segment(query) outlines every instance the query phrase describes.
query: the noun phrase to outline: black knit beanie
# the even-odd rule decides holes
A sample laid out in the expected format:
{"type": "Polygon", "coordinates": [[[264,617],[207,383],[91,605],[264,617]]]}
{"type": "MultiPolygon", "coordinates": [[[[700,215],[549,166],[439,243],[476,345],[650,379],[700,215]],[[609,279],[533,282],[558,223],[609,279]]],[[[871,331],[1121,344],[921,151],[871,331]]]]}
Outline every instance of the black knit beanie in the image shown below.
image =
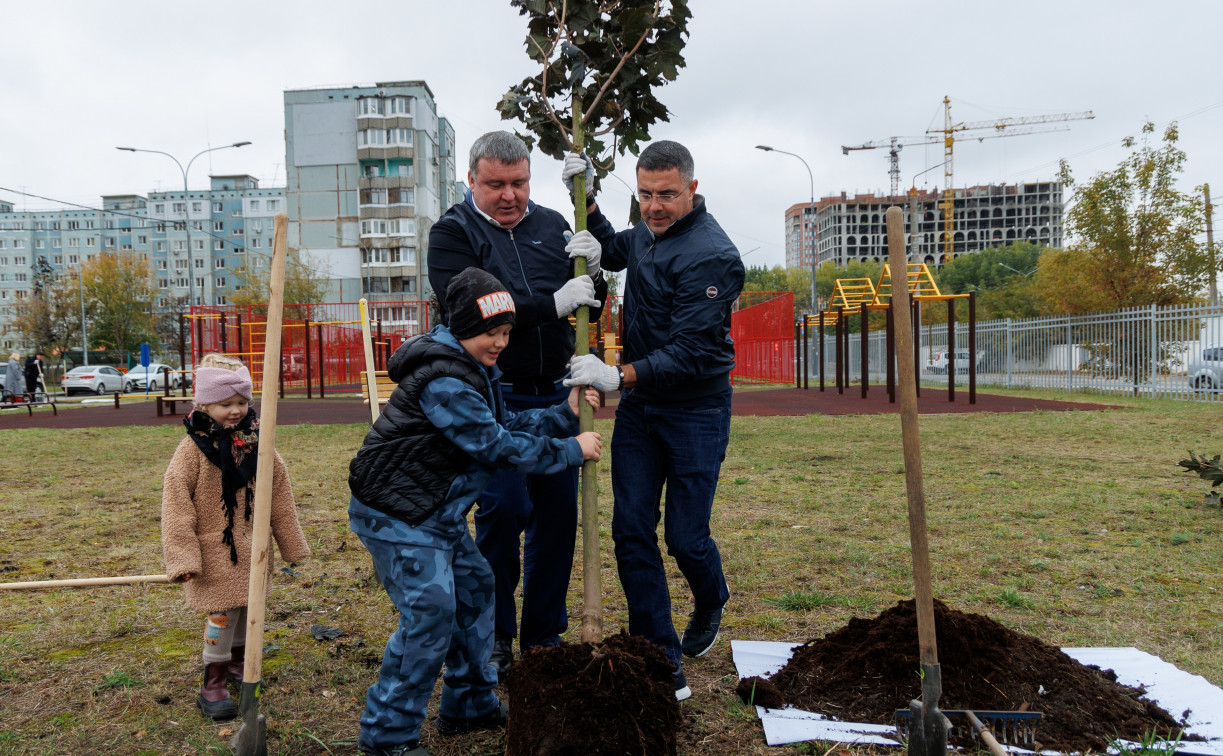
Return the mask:
{"type": "Polygon", "coordinates": [[[515,305],[512,297],[497,278],[479,268],[469,267],[451,279],[445,297],[446,305],[449,315],[449,329],[456,339],[467,339],[505,324],[515,324],[515,305]]]}

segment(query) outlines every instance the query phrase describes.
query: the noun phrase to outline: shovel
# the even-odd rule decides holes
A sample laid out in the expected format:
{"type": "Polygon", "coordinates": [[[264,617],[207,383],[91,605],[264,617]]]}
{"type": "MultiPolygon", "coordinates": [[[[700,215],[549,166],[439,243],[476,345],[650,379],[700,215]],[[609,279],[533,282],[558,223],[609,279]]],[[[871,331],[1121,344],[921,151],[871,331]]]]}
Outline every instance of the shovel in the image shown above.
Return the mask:
{"type": "Polygon", "coordinates": [[[941,669],[938,662],[926,521],[917,408],[914,363],[906,357],[913,354],[909,302],[907,256],[901,208],[891,207],[885,214],[892,284],[891,305],[896,333],[896,353],[899,357],[897,391],[901,419],[910,534],[915,590],[915,602],[921,670],[922,698],[909,704],[911,722],[907,753],[911,756],[944,756],[947,750],[948,722],[938,707],[941,690],[941,669]]]}
{"type": "Polygon", "coordinates": [[[243,722],[230,743],[236,756],[266,756],[266,718],[259,711],[266,589],[268,584],[267,569],[271,546],[270,512],[274,469],[278,387],[277,381],[279,377],[288,216],[282,213],[275,216],[275,223],[260,402],[260,431],[252,530],[252,548],[247,610],[247,625],[243,680],[240,687],[240,712],[243,722]]]}

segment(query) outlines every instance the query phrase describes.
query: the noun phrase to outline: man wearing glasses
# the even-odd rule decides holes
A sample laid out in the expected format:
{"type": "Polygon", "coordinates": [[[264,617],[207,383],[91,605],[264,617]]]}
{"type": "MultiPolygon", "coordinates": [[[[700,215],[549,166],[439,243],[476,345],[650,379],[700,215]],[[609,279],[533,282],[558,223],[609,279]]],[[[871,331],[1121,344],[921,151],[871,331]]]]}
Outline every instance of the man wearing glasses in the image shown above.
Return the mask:
{"type": "Polygon", "coordinates": [[[675,697],[681,701],[691,696],[682,668],[681,654],[699,658],[713,646],[729,593],[709,523],[718,476],[728,442],[731,406],[730,372],[734,365],[734,347],[730,336],[731,312],[745,281],[739,252],[707,210],[704,197],[697,194],[692,155],[681,143],[659,140],[642,151],[636,167],[642,224],[616,234],[600,255],[602,269],[628,272],[622,318],[624,325],[623,366],[606,366],[594,355],[573,358],[567,385],[590,385],[603,390],[622,390],[611,443],[614,502],[612,529],[619,575],[629,607],[629,633],[647,638],[662,647],[675,668],[675,697]],[[670,593],[655,530],[661,514],[664,520],[664,540],[693,593],[693,610],[681,641],[672,622],[670,593]],[[665,510],[660,500],[665,485],[665,510]]]}

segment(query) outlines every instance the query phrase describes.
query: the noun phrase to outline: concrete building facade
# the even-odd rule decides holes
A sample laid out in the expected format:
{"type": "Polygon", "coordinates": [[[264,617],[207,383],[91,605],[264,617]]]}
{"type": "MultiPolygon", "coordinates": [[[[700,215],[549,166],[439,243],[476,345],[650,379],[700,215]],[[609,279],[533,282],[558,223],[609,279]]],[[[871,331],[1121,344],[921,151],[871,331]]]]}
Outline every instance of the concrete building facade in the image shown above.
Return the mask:
{"type": "MultiPolygon", "coordinates": [[[[831,261],[841,268],[851,260],[885,262],[888,256],[884,214],[889,207],[898,206],[904,210],[905,229],[909,238],[909,261],[937,265],[945,263],[945,239],[941,192],[920,190],[905,197],[878,197],[872,194],[849,196],[844,194],[818,199],[813,216],[817,267],[831,261]]],[[[951,258],[1021,241],[1057,248],[1063,245],[1063,189],[1059,182],[1036,182],[1027,184],[977,186],[954,190],[954,222],[951,258]]],[[[809,260],[810,238],[803,245],[799,234],[800,216],[812,217],[809,204],[792,205],[786,212],[786,266],[793,266],[792,260],[809,260]]]]}
{"type": "Polygon", "coordinates": [[[15,211],[11,203],[0,203],[0,348],[19,347],[18,337],[10,328],[15,309],[31,297],[35,272],[44,261],[56,275],[74,275],[81,265],[103,251],[130,253],[148,261],[159,309],[186,304],[190,287],[196,304],[225,304],[243,285],[233,274],[245,261],[257,269],[269,264],[272,240],[272,216],[285,210],[284,188],[261,189],[253,176],[211,176],[209,190],[153,192],[148,195],[103,195],[100,209],[84,208],[38,211],[15,211]]]}
{"type": "MultiPolygon", "coordinates": [[[[425,300],[429,295],[425,248],[430,227],[457,199],[454,127],[445,119],[438,116],[432,92],[424,81],[399,81],[339,88],[289,90],[284,93],[287,179],[286,196],[289,219],[289,243],[330,271],[331,284],[328,301],[353,302],[364,295],[376,308],[378,301],[425,300]]],[[[423,322],[422,313],[396,309],[376,314],[393,326],[410,328],[423,322]]]]}

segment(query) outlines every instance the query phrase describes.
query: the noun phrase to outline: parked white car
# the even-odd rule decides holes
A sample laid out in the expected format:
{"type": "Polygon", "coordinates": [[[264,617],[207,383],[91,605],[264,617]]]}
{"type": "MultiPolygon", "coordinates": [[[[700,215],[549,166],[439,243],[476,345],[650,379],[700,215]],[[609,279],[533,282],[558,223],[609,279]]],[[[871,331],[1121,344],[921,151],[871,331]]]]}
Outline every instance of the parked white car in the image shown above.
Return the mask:
{"type": "Polygon", "coordinates": [[[150,363],[147,367],[136,365],[129,370],[125,377],[125,392],[142,392],[146,390],[146,383],[148,391],[153,392],[163,389],[168,382],[172,389],[178,389],[182,384],[183,374],[172,372],[174,369],[162,363],[150,363]]]}
{"type": "Polygon", "coordinates": [[[100,366],[78,366],[67,372],[61,380],[61,386],[67,395],[79,392],[86,392],[102,395],[108,393],[116,393],[123,390],[124,382],[124,376],[114,367],[104,365],[100,366]]]}
{"type": "MultiPolygon", "coordinates": [[[[940,351],[935,353],[925,366],[927,372],[934,374],[947,374],[949,361],[949,351],[940,351]]],[[[957,373],[969,373],[969,363],[971,359],[971,353],[967,350],[955,350],[955,369],[957,373]]],[[[984,351],[979,351],[977,355],[977,366],[980,367],[980,363],[984,356],[984,351]]]]}
{"type": "Polygon", "coordinates": [[[1208,347],[1201,349],[1189,363],[1187,372],[1188,382],[1192,388],[1205,391],[1216,391],[1223,388],[1223,347],[1208,347]]]}

